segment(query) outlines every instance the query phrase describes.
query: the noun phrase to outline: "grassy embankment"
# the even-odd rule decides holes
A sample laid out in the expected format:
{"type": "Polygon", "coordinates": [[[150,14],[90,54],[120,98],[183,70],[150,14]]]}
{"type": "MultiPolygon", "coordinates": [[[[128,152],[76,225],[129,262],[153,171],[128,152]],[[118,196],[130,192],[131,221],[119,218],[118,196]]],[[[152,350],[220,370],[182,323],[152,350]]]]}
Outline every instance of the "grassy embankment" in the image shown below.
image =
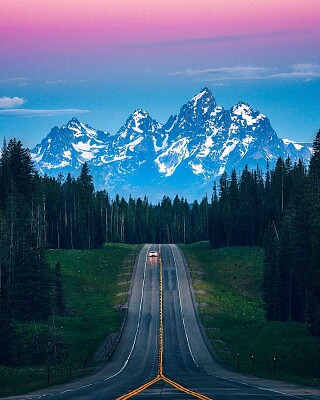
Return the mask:
{"type": "Polygon", "coordinates": [[[132,270],[139,246],[133,246],[118,244],[109,244],[101,249],[95,250],[54,250],[48,251],[48,260],[53,266],[57,261],[61,263],[62,282],[66,306],[65,316],[51,318],[41,323],[21,323],[15,326],[19,337],[19,348],[23,344],[25,351],[16,357],[23,360],[24,367],[12,368],[0,367],[0,396],[22,393],[44,387],[50,385],[57,384],[82,375],[90,371],[96,364],[94,357],[95,352],[106,338],[110,335],[105,350],[106,354],[112,347],[116,339],[111,334],[119,330],[125,313],[118,310],[118,306],[126,303],[132,270]],[[38,366],[35,360],[38,351],[42,362],[38,366]]]}
{"type": "Polygon", "coordinates": [[[204,242],[181,247],[188,261],[195,291],[203,324],[215,350],[223,361],[240,371],[264,377],[284,380],[311,385],[320,385],[320,338],[311,337],[306,324],[290,322],[267,322],[264,316],[262,296],[263,261],[263,250],[259,248],[239,247],[216,249],[210,249],[209,244],[204,242]]]}

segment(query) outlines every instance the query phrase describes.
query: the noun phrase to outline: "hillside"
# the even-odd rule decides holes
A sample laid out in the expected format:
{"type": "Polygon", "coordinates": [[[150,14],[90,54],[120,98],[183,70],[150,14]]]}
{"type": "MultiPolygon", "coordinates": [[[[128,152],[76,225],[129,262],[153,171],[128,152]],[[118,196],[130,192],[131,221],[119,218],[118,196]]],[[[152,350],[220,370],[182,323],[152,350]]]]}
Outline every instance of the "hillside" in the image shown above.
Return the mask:
{"type": "Polygon", "coordinates": [[[125,314],[123,306],[126,302],[135,256],[139,246],[116,244],[108,244],[101,249],[91,250],[49,250],[47,255],[49,262],[53,265],[60,261],[66,313],[62,316],[51,317],[47,320],[35,323],[16,323],[16,329],[19,334],[19,342],[16,343],[17,349],[24,348],[23,354],[19,351],[16,355],[16,363],[15,368],[0,366],[0,396],[5,396],[27,392],[43,387],[58,384],[80,376],[92,370],[99,360],[106,359],[115,344],[125,314]],[[102,352],[95,357],[96,352],[103,343],[102,352]]]}
{"type": "Polygon", "coordinates": [[[203,242],[191,245],[181,246],[188,260],[201,318],[213,347],[223,362],[242,372],[269,378],[275,377],[278,379],[316,386],[320,385],[319,365],[320,361],[320,339],[312,337],[305,323],[266,321],[264,314],[262,298],[263,252],[262,248],[246,247],[235,247],[216,249],[210,249],[209,243],[203,242]]]}

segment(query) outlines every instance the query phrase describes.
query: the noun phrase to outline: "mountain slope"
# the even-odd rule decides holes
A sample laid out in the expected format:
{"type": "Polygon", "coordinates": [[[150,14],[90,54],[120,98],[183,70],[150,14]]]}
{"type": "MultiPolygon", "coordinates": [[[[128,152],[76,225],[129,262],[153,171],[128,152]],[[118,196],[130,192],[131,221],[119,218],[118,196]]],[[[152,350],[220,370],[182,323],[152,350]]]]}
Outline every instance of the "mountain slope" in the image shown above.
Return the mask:
{"type": "Polygon", "coordinates": [[[66,171],[71,172],[77,169],[86,161],[89,163],[94,161],[97,156],[102,149],[106,150],[111,143],[110,136],[107,132],[96,130],[82,123],[73,117],[69,122],[60,128],[54,127],[47,136],[31,152],[32,157],[41,172],[54,176],[61,171],[62,173],[66,171]]]}

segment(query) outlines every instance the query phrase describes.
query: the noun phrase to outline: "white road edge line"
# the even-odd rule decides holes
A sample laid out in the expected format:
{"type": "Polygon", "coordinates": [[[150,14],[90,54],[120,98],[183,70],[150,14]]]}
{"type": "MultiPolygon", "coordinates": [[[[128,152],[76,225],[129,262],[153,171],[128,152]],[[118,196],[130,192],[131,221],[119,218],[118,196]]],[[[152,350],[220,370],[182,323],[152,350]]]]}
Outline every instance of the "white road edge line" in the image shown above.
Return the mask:
{"type": "MultiPolygon", "coordinates": [[[[178,292],[180,307],[182,318],[184,329],[184,331],[188,346],[191,356],[195,364],[199,369],[203,370],[198,364],[195,359],[190,345],[188,334],[187,334],[185,322],[183,308],[181,300],[180,289],[180,285],[178,273],[176,260],[172,245],[170,245],[170,247],[173,257],[174,261],[177,280],[178,292]]],[[[211,373],[205,370],[204,371],[211,376],[232,382],[238,383],[243,385],[248,386],[262,390],[267,391],[268,391],[279,394],[289,397],[303,400],[307,400],[304,398],[289,394],[285,393],[272,389],[270,389],[262,387],[252,384],[239,381],[232,379],[219,376],[211,373]]]]}
{"type": "Polygon", "coordinates": [[[23,398],[20,400],[25,400],[35,398],[39,399],[50,396],[56,396],[90,387],[111,379],[118,375],[124,370],[128,363],[130,359],[135,346],[140,326],[142,311],[142,306],[144,298],[144,291],[146,276],[146,271],[148,255],[151,244],[150,244],[147,250],[145,260],[143,279],[142,285],[140,302],[139,311],[138,321],[134,339],[133,344],[128,357],[123,366],[118,372],[102,380],[98,381],[79,387],[70,389],[57,393],[53,393],[32,397],[23,398]]]}
{"type": "Polygon", "coordinates": [[[171,246],[170,247],[171,251],[173,256],[175,268],[176,277],[177,277],[178,294],[179,300],[180,310],[182,317],[182,319],[184,330],[185,335],[190,353],[193,360],[193,361],[197,367],[198,368],[200,368],[195,359],[192,351],[191,348],[188,335],[186,329],[185,321],[184,316],[183,306],[182,305],[180,291],[180,283],[177,270],[177,267],[175,255],[171,246]]]}

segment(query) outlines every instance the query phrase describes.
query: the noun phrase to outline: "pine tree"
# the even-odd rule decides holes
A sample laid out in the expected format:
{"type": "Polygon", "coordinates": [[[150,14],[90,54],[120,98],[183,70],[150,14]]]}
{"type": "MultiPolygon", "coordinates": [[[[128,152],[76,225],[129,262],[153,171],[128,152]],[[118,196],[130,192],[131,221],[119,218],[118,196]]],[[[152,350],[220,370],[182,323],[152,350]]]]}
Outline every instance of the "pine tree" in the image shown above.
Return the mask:
{"type": "Polygon", "coordinates": [[[313,143],[313,154],[310,160],[309,172],[314,192],[319,196],[320,196],[320,129],[317,133],[313,143]]]}
{"type": "Polygon", "coordinates": [[[227,222],[228,228],[228,242],[231,246],[239,244],[241,239],[239,229],[239,207],[240,203],[238,182],[237,175],[235,170],[233,170],[231,175],[231,179],[228,191],[228,211],[227,215],[228,223],[227,222]]]}
{"type": "Polygon", "coordinates": [[[78,202],[77,206],[78,222],[77,230],[78,242],[78,248],[93,248],[97,246],[94,242],[94,230],[93,205],[93,195],[94,191],[93,178],[91,174],[87,163],[85,162],[82,167],[80,175],[77,180],[78,193],[78,202]]]}

